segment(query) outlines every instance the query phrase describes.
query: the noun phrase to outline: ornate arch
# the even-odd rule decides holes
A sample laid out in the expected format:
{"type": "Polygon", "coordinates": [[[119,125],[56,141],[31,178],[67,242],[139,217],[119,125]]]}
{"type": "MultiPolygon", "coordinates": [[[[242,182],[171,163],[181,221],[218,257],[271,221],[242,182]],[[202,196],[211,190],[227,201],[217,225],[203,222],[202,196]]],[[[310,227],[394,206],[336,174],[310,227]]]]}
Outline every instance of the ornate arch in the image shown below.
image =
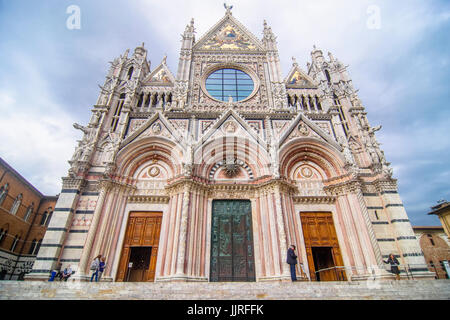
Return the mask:
{"type": "Polygon", "coordinates": [[[207,142],[195,150],[194,156],[195,168],[195,175],[209,179],[213,173],[220,167],[227,158],[232,158],[247,172],[249,176],[255,179],[270,174],[270,170],[271,164],[269,156],[267,152],[263,147],[252,140],[234,136],[230,137],[213,139],[207,142]]]}
{"type": "Polygon", "coordinates": [[[333,177],[340,176],[346,173],[345,166],[345,160],[342,154],[333,146],[323,141],[313,138],[296,138],[283,146],[280,150],[279,156],[280,164],[280,171],[281,175],[293,179],[293,173],[298,166],[298,162],[309,162],[314,165],[324,179],[329,179],[333,177]]]}
{"type": "Polygon", "coordinates": [[[181,174],[181,163],[179,159],[183,159],[184,152],[182,148],[172,141],[163,137],[148,137],[132,142],[120,150],[116,158],[116,174],[120,176],[135,179],[137,174],[144,164],[154,161],[160,161],[164,163],[164,167],[167,168],[168,176],[171,178],[181,174]]]}

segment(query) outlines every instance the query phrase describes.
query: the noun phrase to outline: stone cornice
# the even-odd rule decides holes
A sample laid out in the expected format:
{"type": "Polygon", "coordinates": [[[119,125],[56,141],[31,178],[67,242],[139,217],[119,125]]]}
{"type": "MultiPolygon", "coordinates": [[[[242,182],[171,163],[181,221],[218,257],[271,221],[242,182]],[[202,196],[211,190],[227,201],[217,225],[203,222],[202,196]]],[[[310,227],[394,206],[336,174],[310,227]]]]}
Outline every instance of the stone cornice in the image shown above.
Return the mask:
{"type": "Polygon", "coordinates": [[[82,178],[63,177],[62,179],[63,181],[63,185],[62,189],[75,189],[80,190],[85,186],[86,182],[86,180],[82,178]]]}
{"type": "Polygon", "coordinates": [[[181,178],[166,186],[165,188],[168,194],[173,194],[182,192],[187,185],[190,190],[197,190],[207,192],[231,192],[235,193],[246,192],[258,192],[262,193],[271,192],[276,192],[278,190],[283,193],[293,193],[297,192],[297,186],[283,179],[275,179],[265,180],[259,183],[216,183],[210,184],[206,181],[197,181],[190,178],[181,178]]]}
{"type": "Polygon", "coordinates": [[[169,203],[170,198],[169,196],[153,195],[134,195],[128,197],[128,202],[131,203],[165,203],[163,204],[169,203]]]}
{"type": "Polygon", "coordinates": [[[334,204],[336,200],[336,196],[293,196],[293,202],[296,204],[334,204]]]}
{"type": "Polygon", "coordinates": [[[355,179],[351,179],[351,180],[344,181],[333,184],[326,185],[324,188],[324,191],[331,196],[340,196],[349,193],[355,193],[359,190],[362,190],[361,182],[359,180],[355,179]]]}

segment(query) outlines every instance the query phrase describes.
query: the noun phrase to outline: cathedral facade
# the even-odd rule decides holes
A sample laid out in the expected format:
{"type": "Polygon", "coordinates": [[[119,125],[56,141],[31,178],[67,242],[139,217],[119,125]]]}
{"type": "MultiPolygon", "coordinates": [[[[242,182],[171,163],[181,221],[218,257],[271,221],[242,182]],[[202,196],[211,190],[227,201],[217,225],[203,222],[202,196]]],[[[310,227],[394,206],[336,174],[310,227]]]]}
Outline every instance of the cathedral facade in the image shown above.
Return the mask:
{"type": "Polygon", "coordinates": [[[107,266],[102,281],[277,281],[291,279],[285,253],[290,245],[296,245],[298,258],[297,275],[310,280],[336,280],[393,279],[382,265],[390,253],[397,256],[402,266],[408,265],[416,278],[431,276],[398,193],[396,180],[375,136],[380,127],[371,127],[345,66],[330,54],[325,58],[321,50],[314,47],[306,69],[301,69],[293,57],[292,69],[282,77],[276,37],[264,20],[262,40],[256,37],[232,15],[228,7],[225,16],[197,41],[194,34],[194,20],[188,24],[183,34],[177,74],[170,72],[165,59],[152,70],[144,44],[112,61],[88,126],[73,125],[85,133],[75,151],[49,226],[33,269],[27,279],[45,279],[59,262],[76,270],[72,279],[89,280],[91,261],[100,254],[106,257],[107,266]]]}

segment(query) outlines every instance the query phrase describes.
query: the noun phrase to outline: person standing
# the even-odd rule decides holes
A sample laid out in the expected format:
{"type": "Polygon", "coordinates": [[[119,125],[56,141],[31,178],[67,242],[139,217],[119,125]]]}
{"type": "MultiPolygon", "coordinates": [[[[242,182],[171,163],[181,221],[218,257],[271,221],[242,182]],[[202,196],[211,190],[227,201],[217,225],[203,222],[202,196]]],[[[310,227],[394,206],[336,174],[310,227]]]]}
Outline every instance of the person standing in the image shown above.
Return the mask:
{"type": "Polygon", "coordinates": [[[398,267],[400,263],[399,262],[391,252],[387,261],[382,261],[386,264],[390,264],[391,266],[391,273],[395,274],[396,278],[396,280],[400,280],[400,272],[398,267]]]}
{"type": "Polygon", "coordinates": [[[99,264],[98,275],[98,280],[101,280],[102,275],[106,266],[105,257],[102,257],[99,264]]]}
{"type": "Polygon", "coordinates": [[[290,266],[291,278],[292,281],[297,281],[296,274],[297,255],[295,253],[295,249],[296,249],[295,245],[291,245],[288,250],[287,253],[287,262],[290,266]]]}
{"type": "Polygon", "coordinates": [[[90,269],[91,271],[92,269],[93,273],[91,277],[90,282],[92,282],[95,275],[95,279],[96,283],[98,280],[98,276],[100,263],[100,258],[101,260],[102,255],[99,255],[92,261],[90,269]]]}

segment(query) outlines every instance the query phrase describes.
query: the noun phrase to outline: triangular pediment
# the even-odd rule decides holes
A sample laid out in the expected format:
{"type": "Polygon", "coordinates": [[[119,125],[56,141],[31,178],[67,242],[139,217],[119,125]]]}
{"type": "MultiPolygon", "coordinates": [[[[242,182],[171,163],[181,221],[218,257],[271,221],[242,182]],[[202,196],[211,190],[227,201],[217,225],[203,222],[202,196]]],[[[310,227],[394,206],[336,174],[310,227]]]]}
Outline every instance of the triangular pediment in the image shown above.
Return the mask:
{"type": "Polygon", "coordinates": [[[175,78],[169,69],[166,63],[166,56],[161,63],[149,74],[144,78],[143,83],[145,85],[168,86],[173,86],[175,82],[175,78]]]}
{"type": "Polygon", "coordinates": [[[318,85],[316,84],[314,80],[303,71],[298,65],[294,64],[288,75],[285,80],[285,83],[288,88],[317,88],[318,85]]]}
{"type": "Polygon", "coordinates": [[[292,122],[289,126],[280,137],[279,142],[279,147],[293,139],[300,138],[313,138],[324,141],[336,148],[337,150],[342,151],[342,147],[337,143],[335,139],[326,132],[312,121],[304,115],[300,113],[292,122]]]}
{"type": "Polygon", "coordinates": [[[149,137],[160,137],[165,138],[174,142],[184,145],[183,140],[184,132],[182,132],[180,128],[176,128],[172,125],[168,119],[163,116],[160,112],[156,112],[154,115],[145,121],[140,123],[140,125],[135,129],[133,133],[128,136],[122,141],[121,145],[121,149],[130,143],[134,141],[149,137]]]}
{"type": "Polygon", "coordinates": [[[203,135],[199,140],[195,148],[197,148],[210,141],[220,137],[221,138],[225,136],[234,136],[242,138],[247,137],[251,140],[260,145],[264,149],[266,149],[266,145],[263,140],[253,128],[236,112],[232,109],[228,109],[227,111],[206,129],[203,135]]]}
{"type": "Polygon", "coordinates": [[[210,51],[264,51],[264,47],[260,41],[238,21],[230,14],[226,14],[224,18],[223,18],[206,33],[194,46],[193,50],[210,51]]]}

